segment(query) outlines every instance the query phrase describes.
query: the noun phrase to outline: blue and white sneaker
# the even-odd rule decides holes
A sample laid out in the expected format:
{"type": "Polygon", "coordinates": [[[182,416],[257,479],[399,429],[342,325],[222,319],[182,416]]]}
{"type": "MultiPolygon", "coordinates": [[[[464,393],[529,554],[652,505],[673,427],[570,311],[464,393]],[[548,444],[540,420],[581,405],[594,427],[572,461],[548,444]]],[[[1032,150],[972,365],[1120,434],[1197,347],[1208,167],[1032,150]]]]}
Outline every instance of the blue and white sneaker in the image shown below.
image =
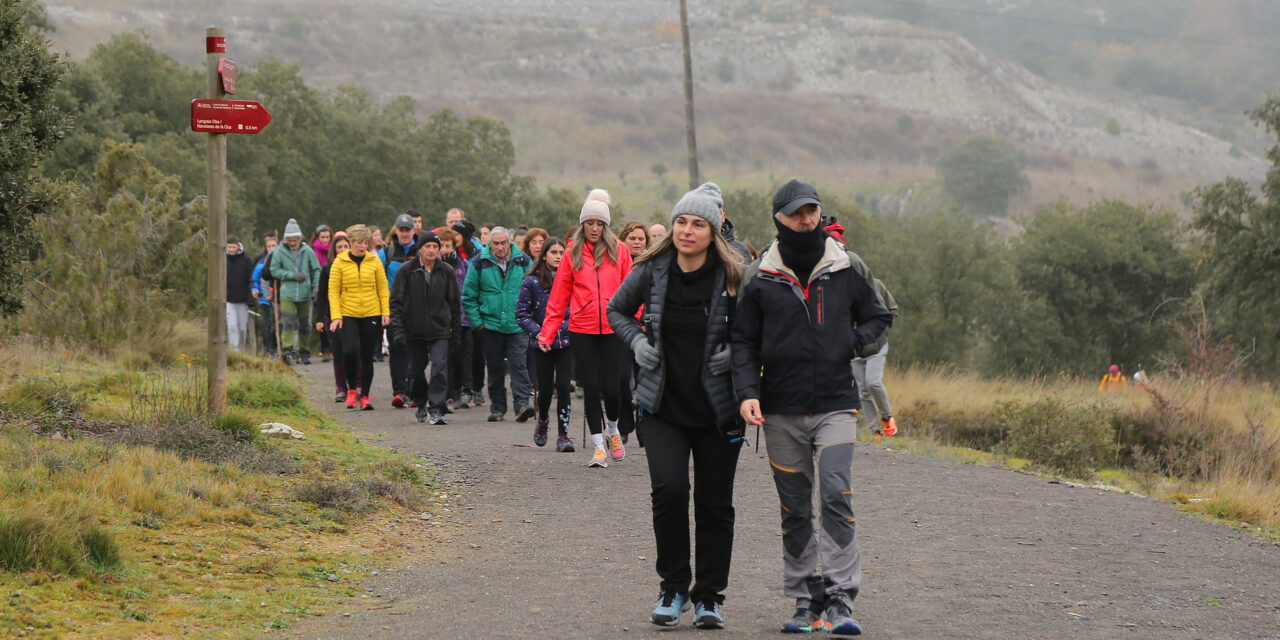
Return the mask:
{"type": "Polygon", "coordinates": [[[689,610],[691,605],[687,594],[664,590],[660,595],[651,616],[651,621],[655,624],[663,626],[677,626],[680,614],[689,610]]]}
{"type": "Polygon", "coordinates": [[[709,599],[695,604],[695,615],[694,626],[699,629],[723,629],[725,625],[723,617],[720,611],[720,604],[713,599],[709,599]]]}

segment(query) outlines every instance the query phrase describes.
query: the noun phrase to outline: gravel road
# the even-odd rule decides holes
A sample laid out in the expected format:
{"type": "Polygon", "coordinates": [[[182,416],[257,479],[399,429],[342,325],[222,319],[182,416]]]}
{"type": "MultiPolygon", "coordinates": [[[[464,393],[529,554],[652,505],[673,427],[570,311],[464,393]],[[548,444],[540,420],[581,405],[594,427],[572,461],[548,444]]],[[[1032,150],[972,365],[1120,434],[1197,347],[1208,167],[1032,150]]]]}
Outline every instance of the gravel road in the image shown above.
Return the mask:
{"type": "MultiPolygon", "coordinates": [[[[1280,638],[1280,548],[1231,528],[1211,524],[1151,500],[1052,483],[1042,478],[997,469],[910,456],[872,445],[858,445],[854,465],[854,500],[865,579],[854,613],[871,638],[1280,638]]],[[[586,469],[587,453],[562,454],[532,445],[532,424],[484,422],[488,408],[458,411],[446,426],[417,425],[410,410],[391,410],[385,365],[380,365],[375,383],[376,412],[348,412],[332,402],[331,368],[318,363],[305,369],[311,395],[320,408],[357,427],[369,440],[421,457],[440,468],[442,481],[462,496],[438,531],[426,535],[395,565],[365,585],[367,597],[353,599],[351,612],[310,619],[293,631],[298,638],[629,638],[716,635],[693,629],[687,617],[677,629],[660,628],[647,622],[657,588],[644,449],[629,447],[627,460],[604,469],[586,469]]],[[[781,595],[781,548],[777,502],[762,445],[760,453],[743,450],[735,493],[737,520],[734,562],[724,610],[728,627],[720,637],[773,639],[792,606],[781,595]]],[[[581,437],[579,406],[575,406],[575,442],[581,437]]]]}

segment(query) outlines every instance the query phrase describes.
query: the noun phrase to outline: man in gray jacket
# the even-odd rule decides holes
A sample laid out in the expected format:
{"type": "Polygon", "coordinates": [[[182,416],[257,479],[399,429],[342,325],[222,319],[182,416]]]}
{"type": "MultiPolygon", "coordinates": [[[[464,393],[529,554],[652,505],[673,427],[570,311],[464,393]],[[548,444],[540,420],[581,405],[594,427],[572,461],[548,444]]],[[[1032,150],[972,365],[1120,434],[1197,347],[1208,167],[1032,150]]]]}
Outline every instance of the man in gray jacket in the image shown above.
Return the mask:
{"type": "MultiPolygon", "coordinates": [[[[897,431],[896,422],[893,418],[888,395],[883,383],[884,370],[888,347],[888,328],[876,342],[859,349],[858,356],[852,360],[852,372],[860,393],[861,407],[859,414],[859,421],[865,429],[869,427],[877,436],[894,436],[897,431]],[[868,416],[878,417],[878,423],[869,420],[868,416]]],[[[877,278],[873,280],[873,288],[880,302],[893,316],[895,323],[899,314],[898,305],[881,280],[877,278]]]]}

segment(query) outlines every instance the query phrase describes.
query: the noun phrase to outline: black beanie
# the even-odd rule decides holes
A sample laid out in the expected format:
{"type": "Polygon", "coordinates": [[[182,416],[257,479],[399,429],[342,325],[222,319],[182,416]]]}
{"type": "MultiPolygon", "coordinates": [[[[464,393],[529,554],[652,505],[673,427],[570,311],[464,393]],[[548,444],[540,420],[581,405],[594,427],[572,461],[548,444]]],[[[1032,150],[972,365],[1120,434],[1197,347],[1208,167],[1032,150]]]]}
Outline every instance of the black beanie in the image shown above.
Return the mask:
{"type": "Polygon", "coordinates": [[[412,255],[416,255],[420,251],[422,247],[429,243],[433,243],[440,247],[440,240],[438,235],[432,231],[428,230],[423,230],[418,236],[410,252],[412,255]]]}

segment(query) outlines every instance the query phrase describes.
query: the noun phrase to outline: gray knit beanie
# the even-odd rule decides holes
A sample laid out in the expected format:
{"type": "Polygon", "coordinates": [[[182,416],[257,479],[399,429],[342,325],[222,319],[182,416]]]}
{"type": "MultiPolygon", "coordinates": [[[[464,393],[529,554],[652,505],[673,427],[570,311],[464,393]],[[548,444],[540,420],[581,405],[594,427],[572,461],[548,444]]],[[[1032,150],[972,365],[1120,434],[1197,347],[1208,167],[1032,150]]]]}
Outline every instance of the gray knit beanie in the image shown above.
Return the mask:
{"type": "Polygon", "coordinates": [[[697,188],[686,193],[675,206],[672,211],[670,218],[672,225],[678,216],[686,214],[695,215],[704,219],[719,234],[721,226],[721,209],[723,205],[719,187],[713,183],[707,182],[697,188]]]}
{"type": "Polygon", "coordinates": [[[303,234],[301,229],[296,220],[291,218],[286,225],[284,234],[284,238],[287,239],[292,237],[303,238],[303,234]]]}

